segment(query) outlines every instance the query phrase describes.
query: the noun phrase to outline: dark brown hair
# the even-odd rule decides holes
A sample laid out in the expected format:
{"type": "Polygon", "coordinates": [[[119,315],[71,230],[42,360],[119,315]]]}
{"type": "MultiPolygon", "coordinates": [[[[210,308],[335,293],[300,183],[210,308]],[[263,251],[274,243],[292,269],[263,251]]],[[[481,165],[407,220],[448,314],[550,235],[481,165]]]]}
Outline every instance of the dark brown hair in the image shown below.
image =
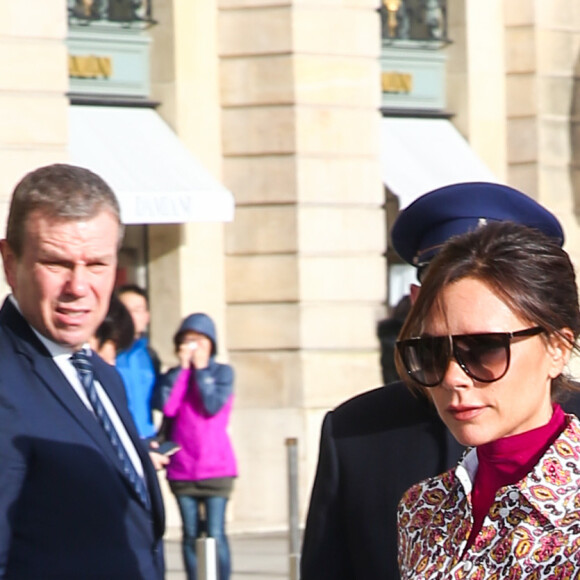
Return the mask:
{"type": "Polygon", "coordinates": [[[95,337],[100,348],[109,340],[114,343],[117,354],[131,346],[134,339],[134,325],[132,317],[130,313],[119,298],[113,294],[111,297],[108,311],[106,316],[95,332],[95,337]]]}
{"type": "MultiPolygon", "coordinates": [[[[474,278],[486,284],[516,315],[534,325],[543,327],[549,336],[558,335],[563,341],[570,342],[560,333],[563,328],[571,329],[574,337],[573,349],[580,332],[580,315],[575,273],[568,255],[557,242],[534,229],[510,222],[492,222],[473,231],[453,238],[448,242],[430,264],[417,299],[398,337],[402,339],[418,336],[423,332],[424,322],[439,302],[442,290],[451,284],[465,278],[474,278]]],[[[552,397],[555,401],[566,390],[578,390],[578,386],[562,375],[552,381],[552,397]]],[[[396,364],[401,376],[407,376],[401,358],[397,352],[396,364]]]]}

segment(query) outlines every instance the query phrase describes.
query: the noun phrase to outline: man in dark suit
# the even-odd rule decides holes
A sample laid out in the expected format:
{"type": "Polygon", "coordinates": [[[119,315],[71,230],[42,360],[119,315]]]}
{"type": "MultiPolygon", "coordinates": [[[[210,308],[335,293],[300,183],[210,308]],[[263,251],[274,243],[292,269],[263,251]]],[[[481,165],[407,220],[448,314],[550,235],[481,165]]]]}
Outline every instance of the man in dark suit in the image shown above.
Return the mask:
{"type": "Polygon", "coordinates": [[[10,205],[6,237],[0,244],[5,274],[12,291],[0,311],[0,563],[0,577],[77,579],[82,578],[161,580],[164,575],[163,552],[164,512],[155,469],[129,415],[122,382],[117,372],[88,349],[88,341],[106,314],[115,279],[118,247],[122,238],[118,201],[103,179],[85,169],[67,165],[50,165],[27,174],[15,188],[10,205]]]}
{"type": "MultiPolygon", "coordinates": [[[[398,580],[396,508],[403,493],[413,484],[447,470],[456,464],[463,450],[447,430],[426,398],[412,394],[401,381],[358,395],[326,414],[322,427],[319,458],[304,535],[301,563],[301,580],[398,580]]],[[[392,230],[392,244],[402,258],[417,267],[419,276],[432,257],[451,236],[465,232],[491,220],[510,220],[534,227],[563,243],[563,233],[557,218],[523,193],[502,185],[487,183],[466,183],[440,188],[419,198],[399,215],[392,230]]],[[[576,412],[580,407],[577,395],[562,406],[569,412],[576,412]]],[[[410,288],[412,298],[417,294],[418,286],[410,288]]]]}

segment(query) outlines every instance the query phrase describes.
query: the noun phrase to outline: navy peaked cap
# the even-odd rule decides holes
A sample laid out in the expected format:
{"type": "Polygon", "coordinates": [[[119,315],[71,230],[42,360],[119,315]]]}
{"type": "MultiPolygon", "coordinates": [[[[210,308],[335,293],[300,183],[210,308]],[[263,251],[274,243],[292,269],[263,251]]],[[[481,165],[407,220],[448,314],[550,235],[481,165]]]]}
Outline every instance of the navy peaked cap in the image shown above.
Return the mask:
{"type": "Polygon", "coordinates": [[[555,239],[563,246],[564,235],[561,225],[555,216],[527,195],[513,188],[496,183],[478,182],[465,182],[442,187],[422,195],[402,211],[394,222],[391,234],[392,245],[399,255],[409,264],[420,266],[429,262],[447,240],[453,236],[468,232],[489,221],[511,221],[534,228],[555,239]]]}

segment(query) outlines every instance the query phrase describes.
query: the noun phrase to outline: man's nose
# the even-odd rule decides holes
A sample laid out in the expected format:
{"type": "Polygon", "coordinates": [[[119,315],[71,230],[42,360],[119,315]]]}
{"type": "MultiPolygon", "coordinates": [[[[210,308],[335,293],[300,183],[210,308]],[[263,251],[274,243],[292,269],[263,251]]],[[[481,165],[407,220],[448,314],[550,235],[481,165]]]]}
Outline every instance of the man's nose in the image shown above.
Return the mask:
{"type": "Polygon", "coordinates": [[[71,294],[76,295],[83,295],[86,293],[88,285],[87,280],[87,272],[85,266],[76,264],[72,267],[69,272],[69,279],[67,285],[67,289],[71,294]]]}

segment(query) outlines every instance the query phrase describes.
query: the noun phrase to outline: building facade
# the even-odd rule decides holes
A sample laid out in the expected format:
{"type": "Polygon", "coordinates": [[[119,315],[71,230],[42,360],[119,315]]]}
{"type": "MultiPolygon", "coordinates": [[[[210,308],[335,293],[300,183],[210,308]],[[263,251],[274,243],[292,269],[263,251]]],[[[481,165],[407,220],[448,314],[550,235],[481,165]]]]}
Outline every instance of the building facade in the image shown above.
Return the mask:
{"type": "MultiPolygon", "coordinates": [[[[399,150],[386,161],[381,149],[384,118],[446,120],[496,179],[522,189],[557,214],[565,227],[569,254],[580,265],[578,210],[580,189],[580,7],[574,2],[547,0],[448,0],[444,3],[447,40],[428,54],[443,71],[439,105],[428,115],[410,102],[421,85],[408,82],[416,73],[397,60],[396,44],[385,45],[380,26],[390,25],[377,0],[153,0],[139,4],[141,25],[132,31],[149,63],[115,64],[113,52],[83,53],[71,40],[82,27],[97,35],[124,34],[123,12],[107,13],[117,31],[99,30],[100,12],[83,24],[83,10],[119,9],[124,3],[51,0],[0,3],[0,223],[5,223],[10,192],[25,172],[47,163],[88,159],[100,138],[102,157],[121,137],[119,131],[135,113],[135,126],[127,125],[127,140],[145,126],[147,136],[126,147],[122,167],[132,166],[134,183],[144,176],[146,195],[161,200],[130,223],[122,257],[122,276],[148,286],[152,308],[151,340],[167,365],[174,362],[170,339],[181,318],[192,311],[206,311],[217,320],[222,353],[236,369],[236,395],[232,434],[241,469],[229,511],[230,529],[258,530],[284,527],[287,517],[286,437],[299,439],[299,498],[303,517],[317,460],[319,431],[324,412],[346,398],[381,384],[375,324],[388,312],[388,225],[397,206],[389,203],[399,150]],[[184,190],[160,169],[148,174],[147,169],[170,150],[172,164],[188,152],[179,174],[187,177],[184,190]],[[128,82],[112,93],[101,86],[125,65],[128,82]],[[87,110],[106,108],[107,121],[88,126],[87,110]],[[182,193],[193,206],[178,206],[176,217],[167,207],[182,193]],[[139,156],[141,141],[152,142],[151,164],[139,156]],[[110,125],[112,109],[126,111],[120,122],[110,125]],[[228,212],[228,192],[236,199],[233,220],[228,212]],[[88,78],[96,85],[79,89],[88,78]],[[70,10],[78,10],[71,24],[70,10]]],[[[455,149],[443,147],[430,129],[425,139],[440,158],[435,167],[458,165],[455,149]]],[[[137,194],[115,174],[127,202],[137,194]]],[[[178,525],[171,496],[167,496],[171,526],[178,525]]],[[[428,158],[418,156],[419,167],[427,166],[428,158]]]]}

